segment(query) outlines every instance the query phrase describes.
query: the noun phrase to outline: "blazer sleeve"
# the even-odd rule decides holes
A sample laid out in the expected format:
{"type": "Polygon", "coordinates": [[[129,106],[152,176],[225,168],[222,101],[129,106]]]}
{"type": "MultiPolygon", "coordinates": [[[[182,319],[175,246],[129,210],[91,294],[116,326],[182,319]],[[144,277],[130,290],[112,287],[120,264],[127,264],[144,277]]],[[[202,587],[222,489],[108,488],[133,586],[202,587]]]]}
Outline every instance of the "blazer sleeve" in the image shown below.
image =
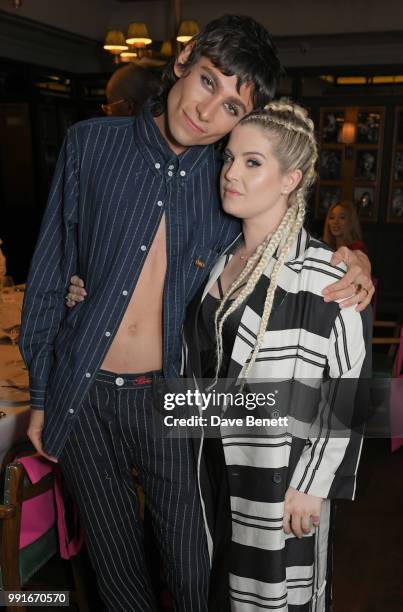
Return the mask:
{"type": "Polygon", "coordinates": [[[74,127],[66,135],[57,163],[48,201],[30,268],[24,300],[19,344],[22,355],[29,371],[31,402],[32,409],[44,409],[47,384],[53,361],[53,344],[66,312],[64,299],[71,275],[76,270],[77,254],[77,244],[76,235],[79,185],[78,178],[74,127]]]}
{"type": "Polygon", "coordinates": [[[331,333],[328,358],[328,378],[323,381],[317,417],[311,425],[308,439],[290,482],[290,486],[307,494],[330,499],[355,499],[356,477],[362,446],[364,429],[370,402],[371,346],[372,315],[370,307],[359,313],[352,307],[339,311],[331,333]]]}

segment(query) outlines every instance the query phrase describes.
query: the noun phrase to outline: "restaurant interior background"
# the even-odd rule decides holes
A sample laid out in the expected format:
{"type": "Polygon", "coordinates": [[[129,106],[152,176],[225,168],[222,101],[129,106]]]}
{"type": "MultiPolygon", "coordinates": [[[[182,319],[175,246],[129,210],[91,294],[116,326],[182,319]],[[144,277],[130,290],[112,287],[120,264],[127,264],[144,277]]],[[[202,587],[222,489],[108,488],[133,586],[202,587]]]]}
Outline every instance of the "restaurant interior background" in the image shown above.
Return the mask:
{"type": "MultiPolygon", "coordinates": [[[[319,163],[320,179],[311,200],[308,224],[321,236],[326,207],[336,199],[352,200],[360,205],[360,218],[374,276],[378,279],[376,318],[397,321],[401,319],[403,307],[402,245],[403,223],[403,0],[287,0],[202,0],[52,0],[0,0],[0,234],[7,257],[8,272],[15,284],[24,283],[58,154],[66,129],[76,121],[102,115],[101,105],[105,100],[105,85],[113,71],[124,63],[115,63],[113,55],[102,48],[108,30],[120,30],[125,34],[130,23],[139,22],[147,25],[152,42],[137,60],[159,70],[168,57],[161,52],[163,43],[170,40],[175,47],[175,34],[181,20],[196,20],[200,26],[225,13],[247,13],[262,22],[274,36],[286,74],[281,83],[280,93],[291,97],[307,107],[317,127],[317,135],[321,150],[319,163]]],[[[397,532],[402,510],[401,460],[371,450],[363,464],[363,498],[349,510],[340,513],[338,535],[342,544],[336,552],[336,612],[402,611],[403,607],[402,563],[402,539],[397,532]],[[362,550],[368,566],[362,572],[362,550]],[[354,598],[350,579],[353,575],[354,579],[354,598]],[[352,524],[359,526],[354,532],[349,529],[352,524]]]]}
{"type": "Polygon", "coordinates": [[[24,0],[17,10],[11,0],[0,0],[0,161],[1,236],[9,252],[9,273],[18,282],[24,282],[58,153],[66,128],[76,121],[101,114],[105,83],[116,66],[112,54],[103,50],[103,42],[108,30],[117,29],[125,33],[130,22],[146,23],[153,42],[150,46],[156,65],[167,59],[159,53],[163,42],[174,37],[176,19],[193,19],[201,26],[224,12],[247,12],[262,22],[272,32],[287,73],[281,84],[281,93],[298,100],[308,107],[318,129],[318,139],[322,146],[321,178],[311,202],[310,225],[321,234],[325,206],[338,197],[357,200],[366,192],[370,194],[370,204],[360,215],[375,277],[379,279],[378,314],[384,318],[396,318],[403,301],[403,277],[400,266],[403,213],[403,102],[403,6],[401,0],[366,0],[265,2],[258,0],[228,0],[199,2],[184,0],[181,5],[173,0],[75,0],[51,2],[44,0],[24,0]],[[376,142],[358,137],[351,146],[326,138],[324,125],[330,120],[357,124],[372,118],[380,124],[376,142]],[[357,166],[365,153],[372,154],[373,174],[361,175],[357,166]]]}

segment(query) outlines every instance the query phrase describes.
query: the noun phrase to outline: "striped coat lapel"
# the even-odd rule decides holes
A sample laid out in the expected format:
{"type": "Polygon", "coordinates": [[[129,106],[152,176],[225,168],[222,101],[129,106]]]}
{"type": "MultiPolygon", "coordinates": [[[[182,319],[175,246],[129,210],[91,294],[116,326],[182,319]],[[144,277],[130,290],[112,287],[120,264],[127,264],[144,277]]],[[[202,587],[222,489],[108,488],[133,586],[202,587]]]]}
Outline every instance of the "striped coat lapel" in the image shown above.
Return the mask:
{"type": "Polygon", "coordinates": [[[200,343],[198,329],[199,314],[204,299],[211,288],[217,280],[232,256],[229,252],[242,235],[240,233],[219,258],[213,268],[206,283],[196,294],[188,307],[183,329],[186,346],[187,357],[185,360],[185,376],[192,378],[193,374],[197,378],[201,377],[202,370],[200,360],[200,343]]]}
{"type": "MultiPolygon", "coordinates": [[[[263,312],[265,299],[267,291],[270,285],[270,280],[274,265],[277,259],[277,253],[283,243],[282,243],[268,264],[256,288],[247,300],[237,332],[232,351],[230,363],[227,377],[232,380],[236,380],[240,378],[245,367],[251,356],[256,340],[263,312]]],[[[302,228],[290,250],[289,254],[287,258],[287,264],[298,258],[300,254],[304,252],[308,238],[306,230],[302,228]]],[[[277,287],[275,294],[270,319],[274,316],[280,306],[284,303],[287,293],[281,287],[277,287]]]]}
{"type": "Polygon", "coordinates": [[[232,255],[230,252],[234,247],[237,242],[241,239],[242,235],[243,234],[239,234],[225,250],[219,258],[216,263],[211,272],[208,280],[204,288],[202,295],[201,302],[204,300],[207,294],[217,280],[232,257],[232,255]]]}

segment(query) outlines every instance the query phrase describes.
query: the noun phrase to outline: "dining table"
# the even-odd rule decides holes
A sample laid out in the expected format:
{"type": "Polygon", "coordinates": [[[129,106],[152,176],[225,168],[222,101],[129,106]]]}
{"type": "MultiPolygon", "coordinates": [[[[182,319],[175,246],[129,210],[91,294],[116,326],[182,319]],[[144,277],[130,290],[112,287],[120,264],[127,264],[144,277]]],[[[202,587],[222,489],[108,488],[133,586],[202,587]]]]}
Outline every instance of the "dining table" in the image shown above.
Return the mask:
{"type": "Polygon", "coordinates": [[[15,287],[3,287],[0,293],[0,465],[6,453],[15,442],[25,438],[29,419],[30,405],[29,398],[28,373],[21,356],[18,346],[18,337],[24,291],[23,285],[15,287]]]}

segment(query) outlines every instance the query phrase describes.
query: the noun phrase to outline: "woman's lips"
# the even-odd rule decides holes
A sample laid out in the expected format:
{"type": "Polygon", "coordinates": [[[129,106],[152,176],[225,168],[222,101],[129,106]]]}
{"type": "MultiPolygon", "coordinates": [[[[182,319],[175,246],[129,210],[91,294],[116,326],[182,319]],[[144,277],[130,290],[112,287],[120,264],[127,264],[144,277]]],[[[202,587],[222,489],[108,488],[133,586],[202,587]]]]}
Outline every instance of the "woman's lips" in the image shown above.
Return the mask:
{"type": "Polygon", "coordinates": [[[185,119],[190,127],[196,132],[199,134],[203,134],[206,132],[203,130],[194,123],[186,113],[184,110],[183,112],[185,119]]]}

